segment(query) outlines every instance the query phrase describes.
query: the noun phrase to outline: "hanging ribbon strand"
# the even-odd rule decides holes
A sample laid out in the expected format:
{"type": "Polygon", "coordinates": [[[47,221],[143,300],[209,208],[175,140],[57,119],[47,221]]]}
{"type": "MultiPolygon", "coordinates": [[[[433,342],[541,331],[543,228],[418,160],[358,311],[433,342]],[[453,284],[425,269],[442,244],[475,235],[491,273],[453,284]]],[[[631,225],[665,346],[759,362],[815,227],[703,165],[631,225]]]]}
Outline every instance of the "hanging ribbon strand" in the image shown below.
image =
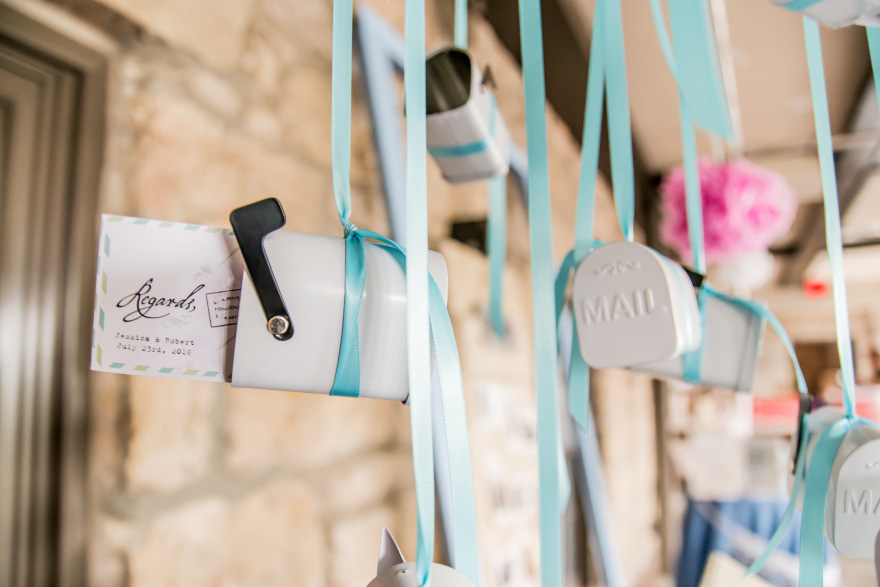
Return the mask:
{"type": "Polygon", "coordinates": [[[433,456],[431,421],[431,375],[428,308],[427,227],[426,115],[425,24],[424,0],[405,0],[405,33],[404,88],[407,114],[406,135],[406,241],[408,249],[406,264],[408,374],[412,415],[411,422],[414,467],[426,469],[422,479],[428,480],[430,470],[431,483],[417,483],[418,535],[416,566],[420,585],[429,584],[434,545],[434,511],[433,456]]]}
{"type": "Polygon", "coordinates": [[[541,564],[541,585],[545,587],[562,587],[562,565],[561,517],[559,499],[558,401],[557,341],[554,315],[552,234],[549,169],[545,112],[545,92],[540,0],[519,0],[519,15],[524,85],[529,170],[528,187],[528,208],[530,239],[537,417],[537,434],[539,457],[541,564]]]}
{"type": "Polygon", "coordinates": [[[503,340],[505,336],[505,328],[502,308],[504,268],[506,261],[506,253],[507,241],[506,234],[507,212],[507,176],[502,176],[489,179],[489,214],[487,224],[487,253],[489,260],[489,295],[488,312],[491,325],[499,339],[503,340]]]}
{"type": "Polygon", "coordinates": [[[468,4],[467,0],[455,0],[454,11],[455,9],[454,24],[454,42],[456,47],[463,49],[467,48],[468,42],[468,4]]]}
{"type": "MultiPolygon", "coordinates": [[[[803,515],[801,533],[799,580],[802,587],[821,587],[823,583],[824,539],[828,488],[831,474],[841,443],[853,426],[878,426],[872,422],[858,417],[856,413],[854,371],[843,265],[841,227],[824,68],[822,57],[819,29],[816,21],[804,17],[804,29],[823,191],[827,251],[831,268],[838,350],[841,366],[843,403],[845,415],[820,433],[807,462],[808,447],[812,441],[809,426],[810,415],[806,415],[799,424],[803,430],[797,462],[794,484],[785,516],[770,541],[767,551],[750,567],[749,572],[759,572],[774,548],[778,546],[791,521],[790,511],[794,508],[803,487],[803,515]]],[[[874,68],[875,83],[879,82],[874,68]]],[[[804,382],[799,378],[799,387],[804,382]]]]}
{"type": "Polygon", "coordinates": [[[453,508],[453,554],[456,568],[477,584],[479,576],[479,560],[468,434],[459,358],[450,319],[440,290],[428,272],[425,65],[425,17],[423,0],[407,0],[405,20],[405,93],[407,108],[407,195],[406,236],[409,247],[408,251],[378,233],[351,224],[350,175],[352,39],[353,0],[336,0],[334,4],[331,118],[331,139],[334,197],[345,235],[345,289],[342,336],[335,380],[331,395],[359,396],[360,372],[358,319],[367,279],[364,261],[364,240],[374,241],[392,255],[406,273],[407,289],[407,347],[413,455],[417,502],[417,552],[416,567],[420,585],[429,585],[434,546],[434,478],[431,397],[431,341],[437,366],[448,452],[453,508]]]}
{"type": "Polygon", "coordinates": [[[824,70],[818,24],[811,19],[804,18],[804,26],[812,96],[824,200],[824,209],[826,233],[826,245],[831,271],[837,333],[837,341],[842,375],[844,407],[847,416],[855,416],[854,387],[854,372],[843,262],[840,210],[837,187],[824,70]]]}

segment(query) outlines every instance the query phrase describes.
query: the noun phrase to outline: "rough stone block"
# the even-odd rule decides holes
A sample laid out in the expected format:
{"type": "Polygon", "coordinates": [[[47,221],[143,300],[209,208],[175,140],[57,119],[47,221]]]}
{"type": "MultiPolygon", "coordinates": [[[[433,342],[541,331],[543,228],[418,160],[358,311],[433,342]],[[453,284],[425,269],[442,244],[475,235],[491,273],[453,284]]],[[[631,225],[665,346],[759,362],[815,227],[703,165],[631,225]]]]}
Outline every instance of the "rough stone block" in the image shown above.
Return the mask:
{"type": "Polygon", "coordinates": [[[166,41],[171,45],[192,53],[210,65],[228,69],[235,65],[242,51],[256,0],[190,0],[183,2],[172,0],[99,0],[104,4],[114,8],[166,41]]]}
{"type": "Polygon", "coordinates": [[[89,464],[90,484],[97,490],[90,492],[93,498],[112,491],[121,490],[123,483],[123,466],[125,455],[125,448],[119,438],[126,434],[128,429],[127,410],[128,378],[121,375],[102,372],[90,372],[90,402],[89,464]]]}
{"type": "Polygon", "coordinates": [[[413,466],[411,452],[406,449],[393,452],[382,452],[355,457],[342,462],[328,469],[319,476],[322,499],[325,510],[336,516],[345,516],[382,502],[400,490],[413,484],[413,466]]]}
{"type": "Polygon", "coordinates": [[[305,486],[295,481],[280,481],[257,489],[242,497],[228,501],[219,497],[205,497],[168,511],[147,522],[130,541],[127,555],[131,583],[137,585],[185,585],[189,587],[213,585],[243,585],[323,587],[326,583],[324,535],[317,496],[305,486]]]}
{"type": "Polygon", "coordinates": [[[131,436],[128,442],[125,465],[125,475],[128,491],[169,491],[181,488],[205,475],[209,469],[215,439],[214,406],[223,390],[217,383],[138,377],[132,377],[130,383],[131,436]]]}
{"type": "Polygon", "coordinates": [[[396,412],[409,410],[401,404],[385,400],[357,399],[298,393],[262,390],[231,389],[228,393],[228,404],[226,430],[228,445],[228,464],[237,475],[263,470],[276,466],[286,466],[298,469],[311,469],[327,465],[346,457],[378,448],[389,443],[395,434],[394,427],[399,421],[395,416],[396,412]]]}
{"type": "Polygon", "coordinates": [[[376,574],[380,539],[383,527],[393,525],[394,513],[390,507],[380,506],[361,513],[344,517],[333,525],[331,532],[331,556],[330,585],[334,587],[349,587],[367,585],[376,574]]]}

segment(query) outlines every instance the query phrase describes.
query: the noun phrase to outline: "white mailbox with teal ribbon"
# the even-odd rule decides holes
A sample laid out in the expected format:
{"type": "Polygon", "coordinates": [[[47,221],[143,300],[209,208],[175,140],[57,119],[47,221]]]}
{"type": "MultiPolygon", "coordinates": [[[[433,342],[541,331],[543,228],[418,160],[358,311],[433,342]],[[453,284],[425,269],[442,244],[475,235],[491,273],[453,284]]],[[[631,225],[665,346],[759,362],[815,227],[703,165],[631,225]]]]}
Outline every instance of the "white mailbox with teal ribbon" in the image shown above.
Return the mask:
{"type": "Polygon", "coordinates": [[[699,347],[701,340],[701,321],[694,288],[683,268],[646,246],[633,242],[621,241],[602,245],[588,254],[576,270],[573,285],[572,302],[580,348],[584,361],[593,368],[628,367],[644,363],[668,360],[699,347]]]}
{"type": "Polygon", "coordinates": [[[831,28],[837,28],[854,24],[859,24],[869,26],[880,26],[880,0],[770,0],[776,5],[791,11],[802,13],[831,28]]]}
{"type": "Polygon", "coordinates": [[[484,82],[482,74],[467,49],[445,48],[431,55],[426,63],[427,87],[427,149],[439,166],[445,179],[452,183],[470,182],[506,175],[509,168],[510,134],[498,110],[494,96],[484,82]]]}
{"type": "MultiPolygon", "coordinates": [[[[875,423],[860,418],[850,421],[842,433],[842,439],[830,465],[825,512],[825,534],[836,550],[843,556],[861,559],[873,559],[875,543],[880,533],[880,430],[875,423]]],[[[833,405],[816,409],[809,417],[805,432],[806,446],[805,468],[801,473],[800,484],[810,473],[811,466],[821,466],[813,461],[819,438],[839,422],[846,421],[844,410],[833,405]]],[[[799,439],[795,437],[793,451],[803,450],[799,445],[799,439]]],[[[792,478],[792,486],[798,479],[792,478]]],[[[803,508],[803,497],[800,501],[803,508]]]]}
{"type": "Polygon", "coordinates": [[[633,370],[661,377],[667,377],[684,380],[691,383],[740,391],[751,391],[761,351],[766,322],[763,306],[758,303],[729,296],[713,289],[708,283],[704,283],[700,292],[703,341],[695,358],[697,364],[692,366],[690,355],[634,366],[633,370]]]}
{"type": "MultiPolygon", "coordinates": [[[[284,223],[283,211],[275,199],[268,199],[238,209],[230,216],[248,271],[243,279],[233,362],[232,386],[399,400],[404,402],[408,396],[406,349],[406,307],[405,272],[379,235],[363,229],[343,239],[288,230],[278,230],[284,223]],[[355,381],[341,382],[340,375],[353,360],[358,364],[355,381]],[[356,324],[345,325],[345,304],[356,324]],[[362,242],[366,238],[377,242],[362,242]]],[[[447,272],[444,259],[439,253],[431,252],[428,257],[430,271],[444,300],[447,294],[447,272]]]]}

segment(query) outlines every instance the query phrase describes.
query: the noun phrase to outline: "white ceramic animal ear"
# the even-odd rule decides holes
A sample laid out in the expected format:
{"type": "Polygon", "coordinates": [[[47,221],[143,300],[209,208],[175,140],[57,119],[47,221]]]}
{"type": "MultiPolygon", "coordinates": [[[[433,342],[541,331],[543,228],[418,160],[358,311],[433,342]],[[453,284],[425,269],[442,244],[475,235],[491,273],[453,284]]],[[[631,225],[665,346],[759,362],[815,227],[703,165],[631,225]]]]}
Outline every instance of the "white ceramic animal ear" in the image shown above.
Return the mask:
{"type": "MultiPolygon", "coordinates": [[[[822,24],[832,28],[837,28],[853,24],[861,24],[869,26],[877,26],[877,16],[880,12],[880,0],[821,0],[801,11],[822,24]]],[[[791,0],[770,0],[777,5],[787,4],[791,0]]]]}
{"type": "MultiPolygon", "coordinates": [[[[380,546],[378,568],[378,576],[369,583],[366,587],[418,587],[418,579],[414,562],[406,562],[387,526],[383,531],[380,546]]],[[[434,563],[432,567],[432,587],[475,587],[472,581],[462,574],[455,570],[446,566],[434,563]]]]}
{"type": "Polygon", "coordinates": [[[380,575],[392,567],[406,562],[404,557],[399,548],[389,529],[386,526],[383,530],[380,546],[377,575],[380,575]]]}
{"type": "Polygon", "coordinates": [[[692,284],[681,267],[642,244],[622,241],[603,245],[594,250],[582,261],[575,274],[573,285],[573,307],[582,356],[587,364],[595,368],[625,367],[668,360],[699,346],[702,337],[696,296],[692,284]]]}

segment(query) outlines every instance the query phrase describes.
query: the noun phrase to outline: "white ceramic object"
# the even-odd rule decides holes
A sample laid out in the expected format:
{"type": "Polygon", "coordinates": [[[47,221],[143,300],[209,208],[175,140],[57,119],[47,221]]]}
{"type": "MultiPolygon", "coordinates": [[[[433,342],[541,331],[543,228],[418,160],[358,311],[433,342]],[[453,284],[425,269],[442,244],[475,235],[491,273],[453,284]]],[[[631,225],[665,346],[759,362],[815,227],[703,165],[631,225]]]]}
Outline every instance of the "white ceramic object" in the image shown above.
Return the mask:
{"type": "Polygon", "coordinates": [[[604,244],[591,252],[581,263],[574,276],[572,300],[579,343],[584,361],[593,368],[628,367],[669,360],[698,347],[701,340],[701,327],[695,291],[685,271],[679,266],[644,245],[626,241],[604,244]]]}
{"type": "MultiPolygon", "coordinates": [[[[343,239],[294,231],[278,230],[265,236],[264,247],[295,331],[290,341],[277,341],[266,328],[266,319],[247,271],[243,280],[233,362],[232,386],[329,394],[334,381],[340,346],[344,299],[345,247],[343,239]]],[[[390,254],[379,246],[366,242],[365,248],[366,287],[359,318],[361,383],[360,396],[404,401],[408,397],[405,324],[406,297],[404,272],[390,254]]],[[[444,259],[439,253],[429,252],[429,269],[446,300],[447,292],[447,271],[444,259]]]]}
{"type": "MultiPolygon", "coordinates": [[[[837,28],[853,24],[861,24],[867,26],[876,26],[880,25],[878,17],[880,13],[880,0],[822,0],[811,6],[801,11],[823,25],[833,28],[837,28]]],[[[787,4],[792,0],[770,0],[778,7],[787,4]]]]}
{"type": "MultiPolygon", "coordinates": [[[[414,562],[407,563],[404,558],[388,528],[384,528],[380,548],[378,568],[378,575],[366,587],[418,587],[419,583],[414,562]]],[[[432,564],[431,583],[432,587],[475,587],[474,583],[464,575],[449,567],[435,563],[432,564]]]]}
{"type": "Polygon", "coordinates": [[[475,181],[508,174],[510,147],[510,135],[490,90],[482,82],[482,74],[468,52],[457,48],[446,48],[433,53],[427,61],[427,97],[428,101],[427,132],[427,148],[439,166],[445,179],[452,183],[475,181]]]}
{"type": "MultiPolygon", "coordinates": [[[[766,321],[757,314],[723,299],[707,294],[705,301],[706,320],[702,335],[704,351],[700,384],[725,388],[737,391],[747,391],[751,388],[761,351],[766,321]]],[[[683,357],[678,357],[664,361],[634,366],[633,370],[650,374],[655,376],[682,379],[683,371],[683,357]]]]}
{"type": "MultiPolygon", "coordinates": [[[[873,559],[877,537],[880,532],[880,429],[867,425],[856,423],[850,429],[840,445],[832,467],[827,492],[825,514],[825,533],[831,544],[842,556],[863,559],[873,559]]],[[[815,410],[807,420],[812,439],[807,448],[807,472],[817,440],[823,431],[845,415],[839,407],[827,406],[815,410]]],[[[799,502],[803,507],[802,496],[799,502]]]]}

